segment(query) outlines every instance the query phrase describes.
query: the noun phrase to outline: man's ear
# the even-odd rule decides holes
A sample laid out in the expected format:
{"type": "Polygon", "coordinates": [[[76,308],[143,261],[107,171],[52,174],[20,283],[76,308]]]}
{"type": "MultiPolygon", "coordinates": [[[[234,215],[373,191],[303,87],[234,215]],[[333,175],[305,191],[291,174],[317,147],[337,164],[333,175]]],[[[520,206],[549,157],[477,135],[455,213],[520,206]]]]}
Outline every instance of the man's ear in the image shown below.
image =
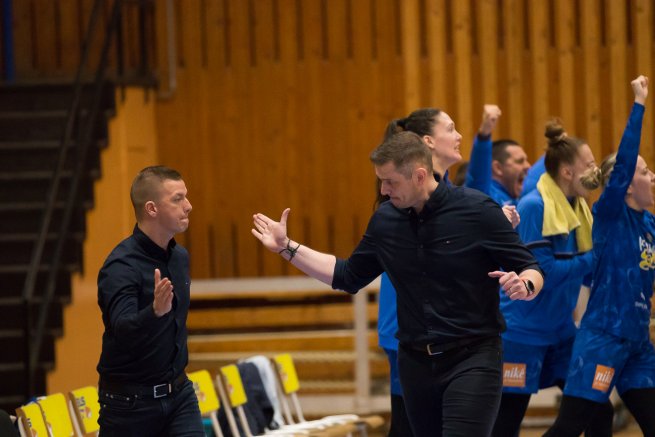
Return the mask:
{"type": "Polygon", "coordinates": [[[492,164],[491,166],[492,172],[492,176],[501,177],[502,175],[502,164],[497,160],[492,160],[492,164]]]}
{"type": "Polygon", "coordinates": [[[155,217],[157,213],[157,209],[154,201],[149,201],[145,203],[144,207],[147,215],[151,217],[155,217]]]}
{"type": "Polygon", "coordinates": [[[423,184],[425,181],[428,173],[426,169],[423,167],[417,167],[413,172],[416,177],[416,179],[419,184],[423,184]]]}

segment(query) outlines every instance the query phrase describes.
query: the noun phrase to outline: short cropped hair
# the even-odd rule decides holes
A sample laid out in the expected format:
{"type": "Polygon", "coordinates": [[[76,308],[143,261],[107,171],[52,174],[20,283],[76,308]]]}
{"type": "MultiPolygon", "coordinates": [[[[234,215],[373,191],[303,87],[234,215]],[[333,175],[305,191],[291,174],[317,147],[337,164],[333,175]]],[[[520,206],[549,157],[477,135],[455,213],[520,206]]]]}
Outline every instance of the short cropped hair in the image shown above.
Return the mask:
{"type": "Polygon", "coordinates": [[[402,174],[407,178],[411,177],[415,165],[418,164],[426,168],[430,175],[433,173],[432,158],[430,151],[421,138],[415,133],[407,131],[402,131],[389,136],[384,142],[371,152],[370,157],[371,162],[377,166],[381,166],[393,161],[398,172],[402,174]]]}
{"type": "Polygon", "coordinates": [[[492,159],[501,163],[501,164],[505,164],[510,155],[507,151],[508,146],[520,146],[519,143],[511,139],[500,139],[502,140],[497,140],[492,143],[492,159]]]}
{"type": "Polygon", "coordinates": [[[180,173],[175,170],[165,166],[149,166],[140,171],[133,180],[130,192],[130,196],[135,212],[136,219],[139,220],[143,217],[145,203],[152,200],[157,200],[159,196],[159,188],[165,180],[173,180],[178,181],[183,179],[180,173]]]}

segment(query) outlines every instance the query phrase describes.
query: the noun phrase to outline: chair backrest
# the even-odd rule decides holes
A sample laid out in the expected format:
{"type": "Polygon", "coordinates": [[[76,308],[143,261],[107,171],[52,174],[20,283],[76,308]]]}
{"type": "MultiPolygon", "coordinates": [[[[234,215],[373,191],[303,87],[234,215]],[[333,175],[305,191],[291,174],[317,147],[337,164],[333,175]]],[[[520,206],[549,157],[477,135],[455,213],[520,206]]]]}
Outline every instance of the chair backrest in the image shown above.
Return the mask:
{"type": "Polygon", "coordinates": [[[300,387],[296,369],[292,358],[290,354],[286,353],[277,355],[273,358],[276,365],[276,368],[285,394],[290,395],[298,391],[300,387]]]}
{"type": "Polygon", "coordinates": [[[48,433],[41,409],[37,403],[30,403],[17,408],[16,411],[19,422],[19,430],[22,437],[47,437],[48,433]]]}
{"type": "MultiPolygon", "coordinates": [[[[282,403],[286,416],[289,409],[288,405],[289,401],[293,405],[293,409],[295,413],[296,420],[302,422],[306,421],[303,414],[297,394],[300,387],[300,385],[293,359],[291,355],[287,353],[275,355],[273,359],[282,390],[283,393],[288,399],[283,398],[282,403]]],[[[289,420],[293,421],[293,417],[289,420]]]]}
{"type": "Polygon", "coordinates": [[[69,437],[74,436],[74,430],[73,426],[67,405],[66,399],[62,393],[55,393],[37,401],[41,408],[48,432],[51,437],[69,437]]]}
{"type": "Polygon", "coordinates": [[[201,370],[187,374],[192,383],[198,400],[200,411],[203,416],[209,416],[212,422],[213,430],[217,437],[223,437],[222,431],[218,422],[217,413],[220,407],[220,403],[210,375],[207,370],[201,370]]]}
{"type": "Polygon", "coordinates": [[[247,402],[247,398],[241,377],[237,365],[231,364],[221,367],[220,370],[224,380],[226,389],[230,404],[234,408],[245,405],[247,402]]]}
{"type": "Polygon", "coordinates": [[[84,436],[93,435],[97,435],[99,428],[98,420],[99,416],[99,401],[97,388],[93,386],[87,386],[69,392],[68,396],[73,417],[79,428],[79,432],[84,436]]]}
{"type": "Polygon", "coordinates": [[[242,427],[247,437],[251,437],[252,433],[247,420],[243,406],[247,403],[247,397],[239,371],[236,365],[230,364],[220,368],[220,376],[222,379],[228,402],[231,407],[236,409],[242,427]]]}

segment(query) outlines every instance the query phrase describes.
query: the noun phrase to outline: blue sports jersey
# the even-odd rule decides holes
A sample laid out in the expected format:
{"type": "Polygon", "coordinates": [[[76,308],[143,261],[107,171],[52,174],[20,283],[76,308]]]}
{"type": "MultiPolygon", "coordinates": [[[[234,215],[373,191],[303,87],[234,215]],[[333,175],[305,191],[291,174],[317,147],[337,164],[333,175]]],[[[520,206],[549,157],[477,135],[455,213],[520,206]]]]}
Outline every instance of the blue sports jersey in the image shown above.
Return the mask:
{"type": "Polygon", "coordinates": [[[649,338],[648,330],[655,273],[655,217],[648,211],[639,212],[629,207],[625,201],[625,196],[634,174],[638,156],[644,106],[635,102],[621,141],[615,165],[606,188],[593,208],[594,222],[592,233],[593,238],[594,270],[593,282],[588,306],[582,321],[582,326],[610,333],[616,336],[634,341],[643,341],[649,338]]]}
{"type": "Polygon", "coordinates": [[[524,196],[536,188],[537,183],[542,174],[545,173],[545,153],[532,165],[528,171],[523,183],[522,196],[524,196]]]}
{"type": "Polygon", "coordinates": [[[492,144],[491,137],[483,137],[476,135],[471,153],[464,186],[478,190],[486,194],[502,206],[517,204],[518,199],[512,197],[507,191],[503,185],[493,179],[491,170],[492,162],[492,144]]]}
{"type": "Polygon", "coordinates": [[[520,237],[536,258],[545,274],[545,282],[542,290],[536,298],[530,301],[512,301],[501,291],[500,309],[507,323],[507,329],[502,338],[515,342],[533,345],[554,345],[574,336],[576,331],[572,315],[584,277],[592,271],[592,252],[578,253],[575,230],[570,233],[546,237],[542,235],[544,207],[542,196],[538,190],[534,190],[520,200],[517,208],[521,218],[521,222],[517,229],[520,237]]]}

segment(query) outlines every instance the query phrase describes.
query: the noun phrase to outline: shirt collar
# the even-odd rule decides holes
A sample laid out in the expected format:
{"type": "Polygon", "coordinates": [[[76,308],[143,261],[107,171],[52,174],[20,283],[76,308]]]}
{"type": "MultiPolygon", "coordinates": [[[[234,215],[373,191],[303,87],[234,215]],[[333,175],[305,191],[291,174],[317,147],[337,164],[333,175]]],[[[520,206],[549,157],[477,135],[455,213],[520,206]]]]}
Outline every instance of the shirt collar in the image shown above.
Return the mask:
{"type": "Polygon", "coordinates": [[[447,195],[449,191],[448,184],[444,181],[442,181],[430,196],[427,201],[423,208],[422,213],[430,213],[436,211],[445,201],[447,195]]]}
{"type": "Polygon", "coordinates": [[[133,236],[137,242],[143,249],[147,254],[154,258],[159,259],[163,261],[168,261],[170,254],[176,245],[175,239],[171,239],[168,244],[167,250],[163,249],[155,243],[139,228],[137,223],[134,228],[133,232],[133,236]]]}

